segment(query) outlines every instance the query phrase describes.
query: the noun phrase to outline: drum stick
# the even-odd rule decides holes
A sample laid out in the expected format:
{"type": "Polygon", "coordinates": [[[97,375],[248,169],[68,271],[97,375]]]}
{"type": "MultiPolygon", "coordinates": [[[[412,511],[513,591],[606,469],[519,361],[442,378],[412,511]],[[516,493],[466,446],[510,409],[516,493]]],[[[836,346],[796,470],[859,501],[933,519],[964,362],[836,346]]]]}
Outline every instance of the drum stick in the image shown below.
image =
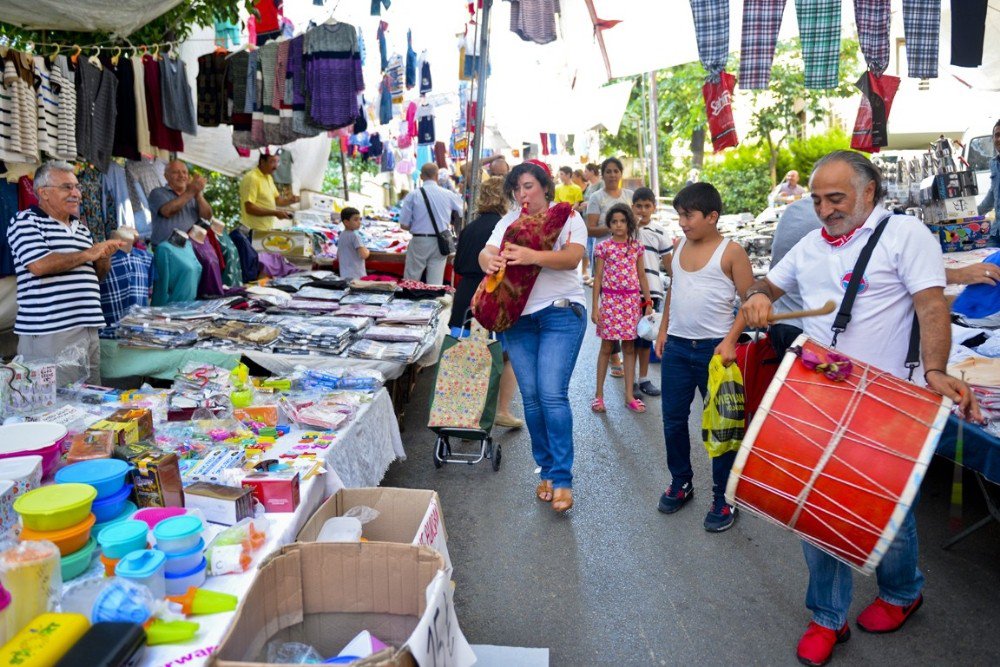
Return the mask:
{"type": "Polygon", "coordinates": [[[768,322],[773,323],[785,320],[817,316],[833,313],[836,308],[836,303],[830,299],[825,305],[819,308],[808,310],[804,310],[777,314],[773,314],[769,317],[768,322]]]}

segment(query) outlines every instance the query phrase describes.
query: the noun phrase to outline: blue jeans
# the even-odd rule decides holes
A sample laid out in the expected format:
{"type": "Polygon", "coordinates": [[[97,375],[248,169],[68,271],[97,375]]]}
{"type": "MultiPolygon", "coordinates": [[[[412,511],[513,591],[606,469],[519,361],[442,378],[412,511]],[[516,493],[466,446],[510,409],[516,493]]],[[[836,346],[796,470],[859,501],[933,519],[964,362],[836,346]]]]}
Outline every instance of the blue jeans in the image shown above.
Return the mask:
{"type": "Polygon", "coordinates": [[[541,480],[551,480],[554,488],[572,488],[573,440],[573,421],[568,395],[568,388],[586,329],[586,311],[580,304],[573,308],[547,307],[533,314],[521,316],[515,324],[501,335],[518,383],[523,402],[525,420],[531,439],[534,459],[541,468],[541,480]]]}
{"type": "MultiPolygon", "coordinates": [[[[813,621],[824,627],[837,630],[845,625],[852,598],[852,569],[846,564],[807,542],[803,542],[803,550],[810,577],[805,604],[813,613],[813,621]]],[[[911,509],[895,538],[876,570],[876,576],[880,597],[891,604],[905,606],[915,601],[919,596],[923,587],[924,577],[918,566],[918,542],[915,518],[911,509]]]]}
{"type": "MultiPolygon", "coordinates": [[[[716,346],[720,343],[721,339],[692,340],[669,335],[664,348],[661,364],[661,385],[664,389],[661,395],[661,401],[668,469],[671,475],[671,486],[676,489],[693,479],[689,430],[690,406],[697,388],[703,400],[707,398],[708,367],[716,346]]],[[[712,460],[713,494],[715,502],[723,501],[730,470],[735,459],[736,452],[729,452],[712,460]]]]}

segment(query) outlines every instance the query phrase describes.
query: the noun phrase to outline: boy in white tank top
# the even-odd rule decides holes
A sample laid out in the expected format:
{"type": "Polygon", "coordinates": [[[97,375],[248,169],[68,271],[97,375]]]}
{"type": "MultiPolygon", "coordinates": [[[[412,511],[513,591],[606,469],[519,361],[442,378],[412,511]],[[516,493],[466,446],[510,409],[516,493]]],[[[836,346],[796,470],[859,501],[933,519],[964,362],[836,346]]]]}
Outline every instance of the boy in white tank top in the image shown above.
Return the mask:
{"type": "MultiPolygon", "coordinates": [[[[742,327],[734,326],[737,293],[743,294],[753,283],[752,269],[748,256],[742,247],[723,238],[716,227],[722,208],[721,196],[714,186],[706,183],[696,183],[682,189],[673,200],[685,238],[679,242],[671,262],[672,279],[655,348],[661,359],[661,396],[667,463],[671,476],[670,485],[659,499],[658,510],[669,515],[681,509],[693,496],[690,437],[688,427],[691,405],[696,388],[706,398],[709,361],[715,353],[733,348],[742,327]]],[[[724,494],[735,451],[712,458],[713,501],[703,524],[708,532],[721,532],[731,527],[735,519],[735,509],[725,502],[724,494]]]]}

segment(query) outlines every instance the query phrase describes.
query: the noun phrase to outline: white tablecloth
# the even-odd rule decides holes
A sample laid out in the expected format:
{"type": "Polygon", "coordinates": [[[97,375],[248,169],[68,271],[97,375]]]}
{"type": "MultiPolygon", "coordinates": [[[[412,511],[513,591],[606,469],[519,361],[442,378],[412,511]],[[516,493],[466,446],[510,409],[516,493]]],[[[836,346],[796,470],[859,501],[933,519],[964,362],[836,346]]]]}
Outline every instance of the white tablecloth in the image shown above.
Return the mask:
{"type": "MultiPolygon", "coordinates": [[[[249,588],[258,566],[266,556],[294,540],[299,531],[325,499],[341,488],[369,487],[378,486],[390,464],[396,458],[405,458],[401,437],[388,393],[383,389],[376,393],[372,402],[361,408],[350,425],[340,432],[334,443],[324,454],[328,473],[302,482],[300,489],[300,504],[294,513],[270,513],[265,516],[271,521],[267,542],[256,554],[249,570],[243,574],[209,577],[203,587],[240,596],[249,588]]],[[[148,647],[141,664],[150,667],[174,667],[185,665],[192,667],[205,664],[210,653],[220,642],[233,618],[233,612],[189,618],[202,625],[198,635],[188,643],[148,647]]],[[[294,431],[278,440],[270,452],[277,456],[291,449],[300,439],[299,432],[294,431]]],[[[65,585],[67,591],[86,579],[101,575],[103,567],[96,557],[90,571],[85,575],[65,585]]],[[[208,523],[205,536],[206,543],[223,527],[208,523]]]]}

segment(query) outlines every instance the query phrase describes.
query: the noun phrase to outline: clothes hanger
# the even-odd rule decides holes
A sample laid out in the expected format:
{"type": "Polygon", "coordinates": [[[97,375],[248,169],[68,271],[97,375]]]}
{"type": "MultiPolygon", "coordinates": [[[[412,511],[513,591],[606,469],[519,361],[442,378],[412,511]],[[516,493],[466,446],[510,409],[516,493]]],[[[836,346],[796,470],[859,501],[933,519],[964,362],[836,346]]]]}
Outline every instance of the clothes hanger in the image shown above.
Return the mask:
{"type": "Polygon", "coordinates": [[[80,46],[74,44],[75,52],[72,54],[71,59],[74,64],[77,64],[80,55],[82,51],[80,46]]]}
{"type": "Polygon", "coordinates": [[[99,47],[94,47],[94,51],[92,55],[88,58],[88,62],[96,67],[100,70],[103,70],[103,65],[99,59],[100,49],[99,47]]]}
{"type": "Polygon", "coordinates": [[[156,44],[155,46],[154,44],[154,51],[152,55],[153,59],[155,60],[159,60],[160,45],[156,44]]]}
{"type": "Polygon", "coordinates": [[[122,49],[119,45],[116,49],[114,54],[111,58],[111,62],[113,66],[117,66],[119,62],[120,58],[122,54],[122,49]]]}

